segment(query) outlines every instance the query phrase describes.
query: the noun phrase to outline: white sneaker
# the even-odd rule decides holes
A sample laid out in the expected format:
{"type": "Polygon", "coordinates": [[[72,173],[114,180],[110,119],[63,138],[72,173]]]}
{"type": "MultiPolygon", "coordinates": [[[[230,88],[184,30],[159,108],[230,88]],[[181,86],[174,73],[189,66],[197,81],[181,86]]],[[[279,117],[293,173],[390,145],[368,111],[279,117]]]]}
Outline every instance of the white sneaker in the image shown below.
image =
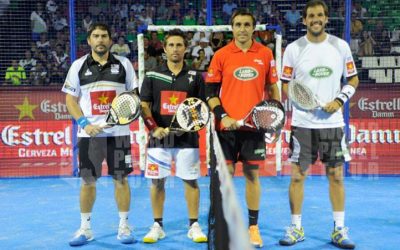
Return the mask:
{"type": "Polygon", "coordinates": [[[187,234],[188,238],[192,239],[194,242],[199,243],[207,242],[207,236],[203,233],[201,228],[198,222],[196,222],[192,224],[192,225],[189,229],[188,233],[187,234]]]}
{"type": "Polygon", "coordinates": [[[155,243],[159,240],[163,239],[166,235],[161,226],[156,222],[155,221],[152,227],[151,227],[149,232],[144,236],[143,241],[145,243],[155,243]]]}
{"type": "Polygon", "coordinates": [[[72,246],[80,246],[86,244],[94,239],[92,231],[89,227],[89,229],[84,229],[80,228],[75,234],[73,238],[69,241],[69,245],[72,246]]]}
{"type": "Polygon", "coordinates": [[[124,225],[119,227],[118,232],[117,238],[121,243],[126,244],[131,244],[136,242],[134,235],[133,237],[132,231],[128,225],[126,224],[124,225]]]}

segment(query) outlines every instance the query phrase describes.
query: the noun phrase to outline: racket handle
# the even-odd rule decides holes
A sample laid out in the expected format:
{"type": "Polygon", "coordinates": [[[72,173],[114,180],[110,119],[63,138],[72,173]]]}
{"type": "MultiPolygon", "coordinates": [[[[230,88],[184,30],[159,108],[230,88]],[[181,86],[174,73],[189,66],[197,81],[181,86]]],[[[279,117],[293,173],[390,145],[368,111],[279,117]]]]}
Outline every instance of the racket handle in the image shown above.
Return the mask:
{"type": "Polygon", "coordinates": [[[240,126],[244,126],[245,124],[243,119],[239,120],[238,119],[237,124],[240,126]]]}

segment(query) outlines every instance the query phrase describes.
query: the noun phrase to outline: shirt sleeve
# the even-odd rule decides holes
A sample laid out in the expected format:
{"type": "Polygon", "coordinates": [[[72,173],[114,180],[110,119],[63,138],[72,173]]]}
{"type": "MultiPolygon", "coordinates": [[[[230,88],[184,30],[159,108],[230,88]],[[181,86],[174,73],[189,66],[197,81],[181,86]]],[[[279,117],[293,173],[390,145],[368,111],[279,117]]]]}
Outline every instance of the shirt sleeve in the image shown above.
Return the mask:
{"type": "Polygon", "coordinates": [[[352,54],[349,45],[345,42],[343,42],[342,45],[342,50],[344,53],[344,67],[343,72],[344,72],[343,76],[346,77],[350,77],[356,75],[357,75],[357,71],[352,54]]]}
{"type": "Polygon", "coordinates": [[[153,93],[152,79],[147,76],[145,76],[139,93],[140,93],[140,97],[141,101],[149,102],[153,102],[153,98],[152,91],[153,93]]]}
{"type": "Polygon", "coordinates": [[[73,63],[70,68],[67,75],[66,79],[62,88],[62,92],[64,92],[73,96],[78,97],[80,94],[80,89],[79,70],[81,65],[80,61],[81,60],[73,62],[73,63]]]}
{"type": "Polygon", "coordinates": [[[269,63],[269,70],[265,73],[267,73],[267,77],[266,78],[268,82],[268,84],[275,84],[278,80],[277,72],[276,67],[276,63],[275,61],[271,50],[268,50],[267,55],[268,55],[268,59],[267,63],[269,63]]]}
{"type": "Polygon", "coordinates": [[[294,47],[290,45],[286,48],[286,49],[283,55],[283,59],[282,70],[281,79],[284,81],[289,81],[293,79],[294,75],[294,51],[294,47]]]}
{"type": "Polygon", "coordinates": [[[219,83],[223,82],[222,81],[222,69],[221,65],[220,54],[218,53],[216,53],[212,59],[210,64],[208,68],[208,71],[206,77],[206,84],[219,83]]]}
{"type": "Polygon", "coordinates": [[[136,88],[138,88],[138,80],[136,76],[136,74],[133,67],[131,62],[127,59],[123,61],[124,62],[126,70],[126,86],[127,90],[132,90],[136,88]]]}

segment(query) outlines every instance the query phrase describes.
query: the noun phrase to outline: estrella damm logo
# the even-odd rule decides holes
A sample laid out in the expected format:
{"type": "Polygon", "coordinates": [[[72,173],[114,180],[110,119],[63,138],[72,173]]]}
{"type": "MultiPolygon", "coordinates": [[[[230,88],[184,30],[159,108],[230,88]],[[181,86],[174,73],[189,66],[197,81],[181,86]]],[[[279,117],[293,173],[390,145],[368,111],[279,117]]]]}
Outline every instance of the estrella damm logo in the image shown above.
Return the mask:
{"type": "Polygon", "coordinates": [[[241,68],[237,68],[234,72],[234,77],[239,80],[245,81],[249,81],[254,79],[258,76],[258,72],[255,68],[251,67],[239,67],[241,68]]]}
{"type": "Polygon", "coordinates": [[[319,66],[312,69],[309,73],[311,77],[316,78],[324,78],[329,77],[333,72],[331,68],[323,66],[319,66]]]}

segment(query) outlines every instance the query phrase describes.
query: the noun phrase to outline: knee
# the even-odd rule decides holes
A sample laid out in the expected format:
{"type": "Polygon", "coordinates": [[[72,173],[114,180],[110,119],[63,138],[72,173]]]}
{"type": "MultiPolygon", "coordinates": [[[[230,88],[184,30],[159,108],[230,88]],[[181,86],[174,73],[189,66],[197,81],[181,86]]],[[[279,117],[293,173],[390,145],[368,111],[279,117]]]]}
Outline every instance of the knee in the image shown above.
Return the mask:
{"type": "Polygon", "coordinates": [[[334,169],[329,169],[328,173],[327,171],[328,177],[331,183],[338,185],[342,185],[344,180],[343,173],[340,169],[338,169],[332,168],[334,169]]]}
{"type": "Polygon", "coordinates": [[[304,175],[306,174],[298,173],[292,173],[291,178],[291,183],[296,184],[302,184],[304,181],[306,176],[304,175]]]}

